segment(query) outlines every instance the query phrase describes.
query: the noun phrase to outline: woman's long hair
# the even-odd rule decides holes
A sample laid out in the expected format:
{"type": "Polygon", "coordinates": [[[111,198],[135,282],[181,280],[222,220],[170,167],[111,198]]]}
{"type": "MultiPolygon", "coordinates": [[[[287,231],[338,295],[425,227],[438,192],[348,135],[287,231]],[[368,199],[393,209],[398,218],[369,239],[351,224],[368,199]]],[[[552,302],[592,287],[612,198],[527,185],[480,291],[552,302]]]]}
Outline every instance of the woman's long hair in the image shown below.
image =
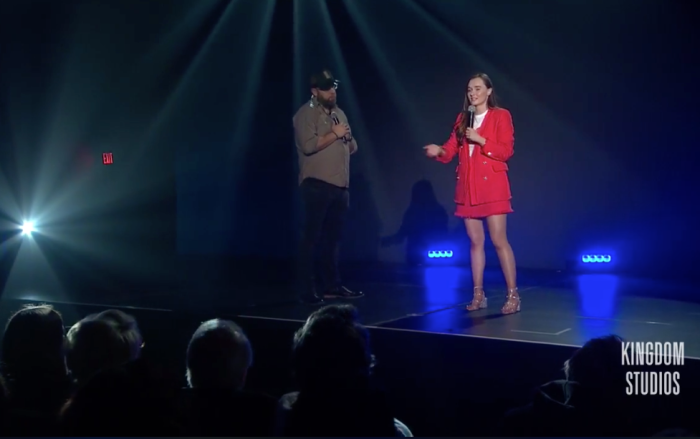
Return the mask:
{"type": "MultiPolygon", "coordinates": [[[[484,73],[478,73],[470,77],[465,87],[465,94],[463,107],[459,121],[455,127],[455,131],[457,138],[460,142],[465,139],[466,132],[469,123],[468,108],[470,104],[469,102],[468,93],[469,82],[474,79],[481,78],[488,89],[493,89],[493,84],[489,76],[484,73]]],[[[487,104],[489,109],[493,109],[498,108],[497,100],[494,89],[488,97],[487,104]]]]}

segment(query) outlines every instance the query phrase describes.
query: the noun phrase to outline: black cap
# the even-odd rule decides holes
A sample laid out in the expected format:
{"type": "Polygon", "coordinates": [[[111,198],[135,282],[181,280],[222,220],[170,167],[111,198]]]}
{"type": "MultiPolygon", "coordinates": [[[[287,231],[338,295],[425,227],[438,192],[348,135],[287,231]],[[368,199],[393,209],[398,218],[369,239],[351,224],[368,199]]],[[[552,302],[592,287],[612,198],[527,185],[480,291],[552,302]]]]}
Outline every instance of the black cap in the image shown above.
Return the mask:
{"type": "Polygon", "coordinates": [[[317,88],[323,91],[327,91],[338,86],[339,81],[335,79],[332,73],[328,70],[324,70],[311,76],[311,84],[310,84],[312,88],[317,88]]]}

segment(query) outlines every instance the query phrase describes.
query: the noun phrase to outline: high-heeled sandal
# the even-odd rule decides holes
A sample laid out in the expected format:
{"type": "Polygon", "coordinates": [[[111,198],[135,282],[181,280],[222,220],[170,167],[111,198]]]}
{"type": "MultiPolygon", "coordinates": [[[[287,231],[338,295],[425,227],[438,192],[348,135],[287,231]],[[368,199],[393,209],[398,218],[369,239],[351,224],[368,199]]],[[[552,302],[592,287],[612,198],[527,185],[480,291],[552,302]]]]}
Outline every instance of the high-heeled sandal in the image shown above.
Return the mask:
{"type": "Polygon", "coordinates": [[[472,301],[467,305],[466,310],[469,311],[475,311],[487,308],[487,299],[483,287],[474,287],[474,293],[472,301]]]}
{"type": "Polygon", "coordinates": [[[517,288],[509,290],[506,297],[506,301],[501,310],[502,314],[506,315],[515,313],[520,312],[521,308],[521,300],[517,288]]]}

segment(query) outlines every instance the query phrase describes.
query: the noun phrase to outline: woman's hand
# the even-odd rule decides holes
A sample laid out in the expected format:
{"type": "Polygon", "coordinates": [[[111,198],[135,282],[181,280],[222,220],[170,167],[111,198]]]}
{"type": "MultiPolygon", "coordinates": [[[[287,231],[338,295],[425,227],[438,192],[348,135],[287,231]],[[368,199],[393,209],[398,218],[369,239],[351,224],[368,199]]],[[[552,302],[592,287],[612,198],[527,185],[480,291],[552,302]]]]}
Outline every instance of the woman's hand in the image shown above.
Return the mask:
{"type": "Polygon", "coordinates": [[[443,155],[443,151],[442,147],[434,144],[433,144],[423,147],[424,151],[425,149],[426,156],[430,158],[434,158],[443,155]]]}
{"type": "Polygon", "coordinates": [[[482,145],[486,142],[484,138],[478,134],[476,130],[472,128],[467,128],[466,132],[465,133],[465,137],[471,142],[469,143],[474,143],[484,146],[482,145]]]}

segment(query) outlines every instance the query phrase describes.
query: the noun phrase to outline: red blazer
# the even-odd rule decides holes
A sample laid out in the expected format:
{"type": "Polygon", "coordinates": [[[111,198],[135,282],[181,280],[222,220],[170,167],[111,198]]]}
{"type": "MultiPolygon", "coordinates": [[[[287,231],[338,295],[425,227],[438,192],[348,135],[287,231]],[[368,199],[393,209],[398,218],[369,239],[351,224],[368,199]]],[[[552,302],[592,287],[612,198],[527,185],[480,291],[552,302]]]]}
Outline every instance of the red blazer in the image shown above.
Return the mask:
{"type": "Polygon", "coordinates": [[[469,147],[467,142],[460,143],[457,139],[455,130],[462,117],[461,113],[457,118],[450,139],[442,146],[446,154],[436,159],[441,162],[448,163],[458,154],[459,162],[456,171],[457,182],[455,196],[455,203],[460,204],[468,204],[470,199],[476,205],[500,201],[505,201],[511,199],[510,185],[507,173],[508,169],[507,161],[514,155],[514,129],[510,112],[501,108],[489,109],[477,132],[487,140],[484,146],[475,145],[472,156],[469,156],[469,147]]]}

